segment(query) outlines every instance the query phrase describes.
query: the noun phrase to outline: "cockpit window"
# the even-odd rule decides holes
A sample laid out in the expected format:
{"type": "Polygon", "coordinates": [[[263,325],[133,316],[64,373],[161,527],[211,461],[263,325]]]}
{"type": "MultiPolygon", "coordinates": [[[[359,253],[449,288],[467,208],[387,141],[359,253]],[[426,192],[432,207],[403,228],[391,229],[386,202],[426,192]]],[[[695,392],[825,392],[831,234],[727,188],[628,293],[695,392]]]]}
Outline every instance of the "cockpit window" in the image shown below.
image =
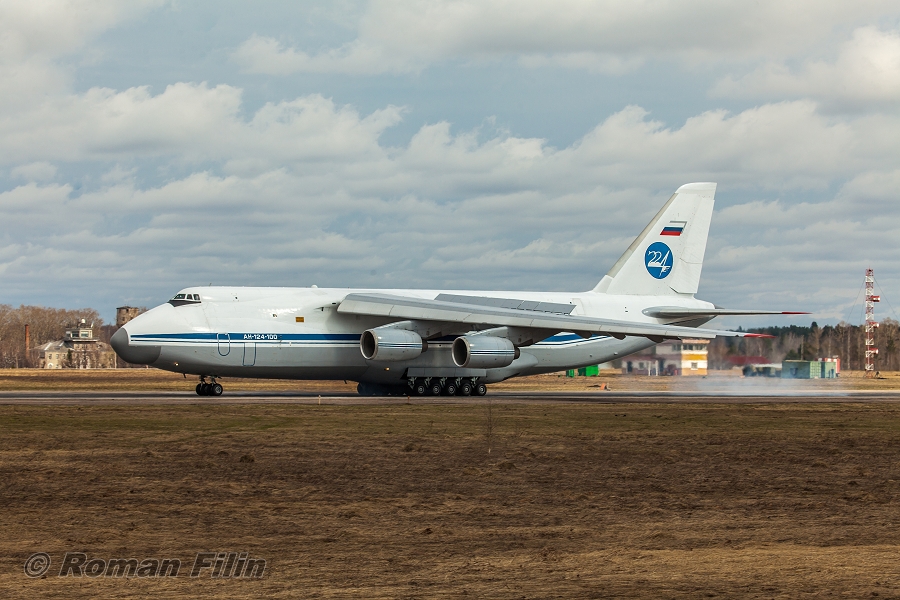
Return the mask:
{"type": "Polygon", "coordinates": [[[174,306],[181,306],[187,304],[198,304],[201,300],[199,294],[190,294],[178,293],[168,302],[174,306]]]}

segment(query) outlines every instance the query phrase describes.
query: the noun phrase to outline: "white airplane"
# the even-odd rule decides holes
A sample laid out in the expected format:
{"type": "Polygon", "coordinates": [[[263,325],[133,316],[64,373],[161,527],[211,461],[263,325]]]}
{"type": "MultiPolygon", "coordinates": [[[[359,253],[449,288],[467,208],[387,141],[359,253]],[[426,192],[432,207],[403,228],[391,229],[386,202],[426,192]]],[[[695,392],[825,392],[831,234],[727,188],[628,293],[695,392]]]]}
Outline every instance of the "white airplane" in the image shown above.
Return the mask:
{"type": "Polygon", "coordinates": [[[582,293],[290,288],[198,287],[182,289],[169,301],[133,319],[114,334],[110,343],[122,360],[199,377],[198,395],[221,395],[223,389],[217,378],[238,377],[356,381],[360,394],[485,395],[488,384],[513,377],[552,372],[610,361],[642,350],[666,339],[731,337],[770,337],[756,334],[706,329],[699,327],[719,315],[804,314],[775,311],[721,309],[696,297],[714,202],[716,183],[692,183],[680,187],[593,290],[582,293]]]}

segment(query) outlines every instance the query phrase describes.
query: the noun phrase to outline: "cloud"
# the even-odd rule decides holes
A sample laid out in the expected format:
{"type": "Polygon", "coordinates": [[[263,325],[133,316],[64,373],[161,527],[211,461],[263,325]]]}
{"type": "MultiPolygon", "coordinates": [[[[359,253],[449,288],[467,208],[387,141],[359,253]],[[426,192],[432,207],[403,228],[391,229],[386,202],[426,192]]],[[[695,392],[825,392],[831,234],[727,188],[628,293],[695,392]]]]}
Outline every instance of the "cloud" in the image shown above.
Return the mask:
{"type": "Polygon", "coordinates": [[[783,62],[768,62],[741,78],[727,77],[717,82],[710,91],[714,96],[758,98],[814,98],[832,107],[858,109],[865,106],[876,105],[891,106],[900,101],[900,30],[883,31],[871,26],[855,29],[851,39],[842,44],[834,61],[807,60],[799,68],[793,69],[783,62]]]}
{"type": "Polygon", "coordinates": [[[150,303],[182,286],[203,283],[337,286],[590,289],[677,186],[692,180],[719,180],[720,206],[714,221],[703,285],[721,305],[793,308],[802,295],[803,306],[833,312],[842,299],[821,272],[854,274],[855,263],[867,257],[864,230],[876,226],[880,265],[900,262],[900,252],[891,241],[900,215],[889,203],[898,178],[893,159],[900,151],[900,117],[873,115],[851,119],[823,115],[814,101],[770,103],[735,113],[720,110],[705,111],[674,127],[654,118],[642,107],[630,106],[606,118],[568,147],[555,148],[542,139],[479,131],[456,131],[448,121],[422,125],[406,144],[390,146],[381,142],[382,133],[402,120],[404,109],[388,106],[366,113],[315,94],[265,104],[248,114],[240,87],[177,83],[154,95],[145,87],[117,91],[100,88],[54,98],[0,124],[0,157],[12,174],[27,180],[0,194],[0,216],[6,228],[0,239],[0,269],[8,295],[51,280],[88,304],[99,284],[118,301],[150,303]],[[100,176],[66,184],[67,163],[103,165],[100,176]],[[877,217],[864,209],[876,200],[885,206],[877,217]],[[789,199],[796,192],[813,197],[804,203],[789,199]],[[841,260],[823,254],[822,239],[841,260]]]}
{"type": "Polygon", "coordinates": [[[384,152],[377,142],[378,134],[401,119],[402,108],[389,106],[362,118],[350,107],[336,109],[333,102],[316,94],[290,101],[265,104],[246,122],[241,115],[242,90],[226,85],[210,87],[206,84],[179,83],[167,86],[160,94],[152,95],[147,87],[136,87],[119,92],[104,88],[92,88],[85,93],[57,96],[28,110],[0,118],[0,135],[6,140],[0,146],[0,165],[41,159],[69,161],[133,159],[160,156],[175,156],[181,161],[229,160],[229,167],[236,170],[270,168],[274,158],[278,164],[311,161],[319,164],[332,158],[384,152]]]}
{"type": "Polygon", "coordinates": [[[58,60],[83,48],[92,38],[126,20],[135,18],[150,9],[163,4],[163,0],[86,0],[74,2],[67,0],[35,0],[27,2],[5,2],[0,5],[0,82],[0,110],[28,106],[37,97],[65,91],[70,83],[72,72],[58,65],[58,60]]]}
{"type": "Polygon", "coordinates": [[[232,54],[232,58],[244,72],[272,75],[287,75],[298,72],[324,73],[365,74],[418,71],[426,66],[424,61],[417,60],[413,57],[390,55],[384,46],[357,40],[336,48],[312,55],[291,47],[286,47],[273,38],[260,36],[254,34],[239,46],[232,54]]]}
{"type": "Polygon", "coordinates": [[[722,62],[795,55],[828,38],[836,29],[878,15],[898,12],[894,4],[881,0],[854,2],[800,0],[790,3],[765,0],[751,4],[731,4],[708,0],[677,2],[662,0],[636,2],[565,0],[549,3],[539,0],[374,0],[359,20],[357,38],[339,47],[312,52],[290,47],[272,37],[254,34],[233,52],[233,59],[245,72],[284,75],[298,72],[377,73],[418,72],[430,64],[450,60],[491,60],[513,58],[530,67],[549,65],[611,73],[630,71],[650,58],[676,59],[691,62],[722,62]]]}
{"type": "Polygon", "coordinates": [[[57,172],[57,168],[49,162],[42,161],[21,165],[12,169],[10,175],[15,179],[25,179],[29,181],[45,181],[53,178],[57,172]]]}
{"type": "Polygon", "coordinates": [[[159,2],[9,3],[0,6],[0,273],[5,302],[40,302],[65,306],[157,303],[185,284],[221,284],[584,290],[592,287],[676,187],[689,181],[718,180],[720,189],[700,295],[725,306],[811,309],[836,319],[853,299],[862,267],[872,264],[888,283],[900,256],[897,246],[900,126],[897,110],[897,3],[820,2],[729,4],[711,0],[616,2],[461,1],[397,2],[375,0],[334,29],[298,38],[296,22],[246,19],[243,13],[195,37],[187,7],[177,7],[187,43],[160,35],[163,20],[148,19],[146,38],[124,40],[115,27],[150,12],[159,2]],[[633,75],[620,87],[588,89],[611,97],[573,115],[532,111],[519,95],[546,81],[554,97],[584,93],[562,69],[633,75]],[[639,69],[655,61],[684,67],[686,84],[704,90],[727,69],[737,73],[717,85],[716,92],[739,100],[728,111],[684,91],[634,96],[633,89],[663,89],[639,69]],[[449,113],[432,96],[501,74],[490,97],[449,113]],[[574,141],[563,143],[521,133],[541,119],[570,126],[574,141]],[[250,74],[337,73],[367,76],[263,81],[234,73],[235,64],[250,74]],[[380,74],[420,73],[419,87],[446,86],[413,93],[380,74]],[[528,86],[505,74],[514,64],[533,69],[528,86]],[[176,48],[146,61],[147,39],[176,48]]]}
{"type": "Polygon", "coordinates": [[[26,3],[8,2],[0,5],[0,52],[5,63],[37,56],[55,58],[72,52],[80,48],[92,37],[126,19],[133,18],[151,8],[163,4],[163,0],[81,0],[74,2],[67,0],[34,0],[26,3]]]}

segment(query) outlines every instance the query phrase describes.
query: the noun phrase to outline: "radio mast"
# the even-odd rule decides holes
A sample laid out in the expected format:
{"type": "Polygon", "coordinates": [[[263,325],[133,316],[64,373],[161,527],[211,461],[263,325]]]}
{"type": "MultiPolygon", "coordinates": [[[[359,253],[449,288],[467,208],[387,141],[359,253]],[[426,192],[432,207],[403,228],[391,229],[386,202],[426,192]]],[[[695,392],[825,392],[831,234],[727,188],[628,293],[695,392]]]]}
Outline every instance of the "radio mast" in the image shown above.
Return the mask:
{"type": "Polygon", "coordinates": [[[875,321],[874,310],[874,303],[880,302],[880,296],[874,294],[874,269],[867,268],[865,278],[865,332],[866,336],[865,341],[865,376],[870,378],[875,376],[875,357],[878,353],[878,348],[875,347],[875,331],[879,324],[875,321]]]}

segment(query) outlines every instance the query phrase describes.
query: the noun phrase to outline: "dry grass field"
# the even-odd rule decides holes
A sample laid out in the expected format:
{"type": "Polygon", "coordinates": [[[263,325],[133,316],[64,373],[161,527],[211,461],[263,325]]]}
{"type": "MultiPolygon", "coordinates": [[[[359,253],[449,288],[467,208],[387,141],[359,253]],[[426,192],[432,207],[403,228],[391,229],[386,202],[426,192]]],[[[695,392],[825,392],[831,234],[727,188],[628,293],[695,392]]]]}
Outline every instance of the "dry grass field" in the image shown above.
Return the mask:
{"type": "Polygon", "coordinates": [[[0,406],[0,598],[184,597],[267,598],[495,598],[900,597],[900,404],[547,404],[436,405],[423,400],[389,406],[243,405],[121,406],[0,406]],[[269,561],[262,579],[164,578],[58,578],[55,573],[66,550],[101,558],[180,558],[189,564],[200,551],[245,551],[269,561]],[[37,550],[48,552],[55,561],[46,579],[28,579],[23,573],[24,559],[37,550]]]}

